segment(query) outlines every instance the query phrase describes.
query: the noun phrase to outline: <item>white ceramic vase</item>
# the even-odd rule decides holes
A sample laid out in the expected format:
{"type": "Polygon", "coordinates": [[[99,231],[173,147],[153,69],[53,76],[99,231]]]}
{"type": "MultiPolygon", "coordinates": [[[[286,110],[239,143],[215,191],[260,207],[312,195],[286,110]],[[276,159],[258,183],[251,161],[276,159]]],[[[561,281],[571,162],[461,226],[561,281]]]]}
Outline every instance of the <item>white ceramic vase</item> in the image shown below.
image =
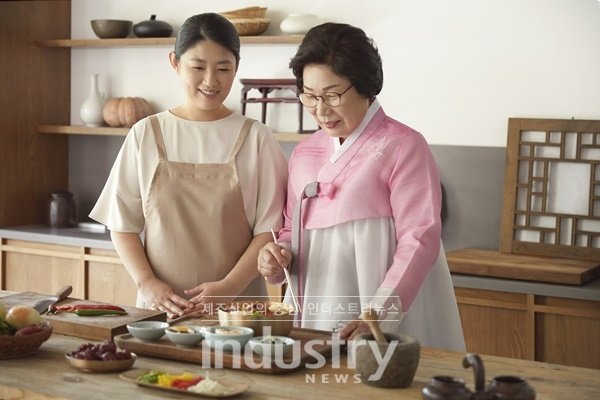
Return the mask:
{"type": "Polygon", "coordinates": [[[290,14],[280,23],[280,28],[284,33],[294,35],[301,35],[305,34],[313,27],[320,24],[322,21],[314,14],[290,14]]]}
{"type": "Polygon", "coordinates": [[[103,110],[106,101],[104,94],[99,91],[98,80],[99,74],[92,74],[90,77],[90,92],[88,96],[81,105],[79,112],[80,119],[81,119],[85,126],[100,126],[104,125],[103,110]]]}

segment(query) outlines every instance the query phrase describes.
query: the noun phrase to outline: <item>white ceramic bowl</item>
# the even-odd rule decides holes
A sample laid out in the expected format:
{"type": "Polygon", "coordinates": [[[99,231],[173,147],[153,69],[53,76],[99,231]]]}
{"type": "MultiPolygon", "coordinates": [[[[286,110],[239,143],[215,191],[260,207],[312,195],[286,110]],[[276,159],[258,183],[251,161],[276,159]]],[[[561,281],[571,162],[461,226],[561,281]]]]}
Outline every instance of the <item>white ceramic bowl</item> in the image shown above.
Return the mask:
{"type": "Polygon", "coordinates": [[[165,333],[165,329],[169,327],[169,324],[165,322],[155,321],[139,321],[133,323],[127,324],[127,328],[130,334],[132,334],[134,337],[143,342],[154,342],[159,340],[165,333]]]}
{"type": "Polygon", "coordinates": [[[225,326],[242,326],[252,328],[256,335],[288,336],[293,328],[294,318],[293,312],[295,312],[294,308],[287,304],[276,302],[247,300],[249,301],[240,301],[226,304],[218,310],[219,324],[225,326]],[[252,311],[243,311],[248,309],[252,311]],[[266,329],[269,326],[270,331],[266,329]]]}
{"type": "Polygon", "coordinates": [[[194,347],[198,345],[204,336],[203,333],[204,328],[197,326],[172,326],[164,330],[169,340],[179,347],[194,347]]]}
{"type": "Polygon", "coordinates": [[[283,336],[259,336],[251,338],[248,342],[253,351],[257,354],[261,356],[273,358],[281,358],[292,350],[295,342],[294,339],[283,336]]]}
{"type": "Polygon", "coordinates": [[[204,337],[209,347],[215,350],[232,352],[242,354],[249,339],[253,337],[254,333],[253,329],[239,326],[213,326],[204,331],[204,337]]]}

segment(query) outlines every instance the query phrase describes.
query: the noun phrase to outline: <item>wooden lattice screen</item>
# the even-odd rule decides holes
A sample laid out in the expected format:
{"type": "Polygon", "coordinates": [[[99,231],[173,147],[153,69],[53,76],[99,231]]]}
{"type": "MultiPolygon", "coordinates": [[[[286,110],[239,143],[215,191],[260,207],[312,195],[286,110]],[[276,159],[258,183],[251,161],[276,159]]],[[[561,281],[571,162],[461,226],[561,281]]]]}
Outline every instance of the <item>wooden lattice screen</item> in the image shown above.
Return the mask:
{"type": "Polygon", "coordinates": [[[499,252],[594,260],[600,260],[600,121],[588,120],[526,119],[509,118],[500,248],[499,252]]]}

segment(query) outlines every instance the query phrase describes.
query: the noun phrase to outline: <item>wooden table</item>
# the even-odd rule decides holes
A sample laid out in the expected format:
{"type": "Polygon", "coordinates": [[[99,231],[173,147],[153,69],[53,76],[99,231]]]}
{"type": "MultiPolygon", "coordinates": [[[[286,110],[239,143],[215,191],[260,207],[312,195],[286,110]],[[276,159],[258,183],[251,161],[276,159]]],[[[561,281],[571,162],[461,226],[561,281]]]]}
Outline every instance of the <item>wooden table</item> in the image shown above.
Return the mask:
{"type": "MultiPolygon", "coordinates": [[[[421,389],[433,375],[448,375],[464,379],[471,390],[474,386],[472,369],[462,368],[463,353],[422,348],[420,362],[415,379],[408,388],[396,389],[379,389],[354,381],[355,370],[347,365],[346,355],[339,357],[340,368],[334,368],[330,359],[321,369],[305,369],[287,374],[271,375],[232,369],[214,370],[215,378],[218,373],[226,378],[249,383],[252,387],[237,399],[355,399],[359,400],[376,399],[421,399],[421,389]],[[337,381],[347,376],[346,383],[337,381]]],[[[67,364],[64,355],[87,341],[79,338],[55,334],[33,355],[26,358],[7,360],[0,360],[0,399],[55,399],[59,398],[80,399],[130,399],[134,398],[155,399],[173,398],[192,399],[189,395],[171,395],[165,392],[144,388],[118,378],[118,373],[101,374],[80,372],[67,364]]],[[[588,400],[597,398],[600,391],[600,370],[588,369],[488,356],[482,356],[488,381],[495,376],[506,374],[524,376],[536,390],[539,400],[588,400]]],[[[152,369],[157,368],[176,373],[182,372],[203,373],[200,365],[139,356],[134,368],[152,369]]]]}

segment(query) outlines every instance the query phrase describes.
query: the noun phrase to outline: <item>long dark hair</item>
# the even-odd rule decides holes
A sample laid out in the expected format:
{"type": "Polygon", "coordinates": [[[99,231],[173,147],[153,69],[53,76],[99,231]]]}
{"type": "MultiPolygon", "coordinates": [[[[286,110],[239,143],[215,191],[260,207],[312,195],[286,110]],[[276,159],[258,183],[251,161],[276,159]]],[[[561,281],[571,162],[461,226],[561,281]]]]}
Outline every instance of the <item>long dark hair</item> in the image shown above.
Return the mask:
{"type": "Polygon", "coordinates": [[[230,51],[234,54],[236,61],[236,69],[239,65],[240,57],[240,41],[239,36],[234,26],[227,18],[215,13],[204,13],[189,17],[182,25],[177,34],[174,51],[177,61],[191,47],[204,40],[210,40],[222,46],[230,51]]]}
{"type": "Polygon", "coordinates": [[[305,66],[309,64],[319,64],[329,66],[335,74],[349,80],[360,94],[368,98],[372,98],[379,94],[383,85],[383,71],[381,57],[373,40],[367,36],[362,29],[346,24],[328,22],[312,28],[305,36],[295,55],[288,64],[297,80],[297,86],[300,91],[303,87],[303,71],[305,66]]]}

